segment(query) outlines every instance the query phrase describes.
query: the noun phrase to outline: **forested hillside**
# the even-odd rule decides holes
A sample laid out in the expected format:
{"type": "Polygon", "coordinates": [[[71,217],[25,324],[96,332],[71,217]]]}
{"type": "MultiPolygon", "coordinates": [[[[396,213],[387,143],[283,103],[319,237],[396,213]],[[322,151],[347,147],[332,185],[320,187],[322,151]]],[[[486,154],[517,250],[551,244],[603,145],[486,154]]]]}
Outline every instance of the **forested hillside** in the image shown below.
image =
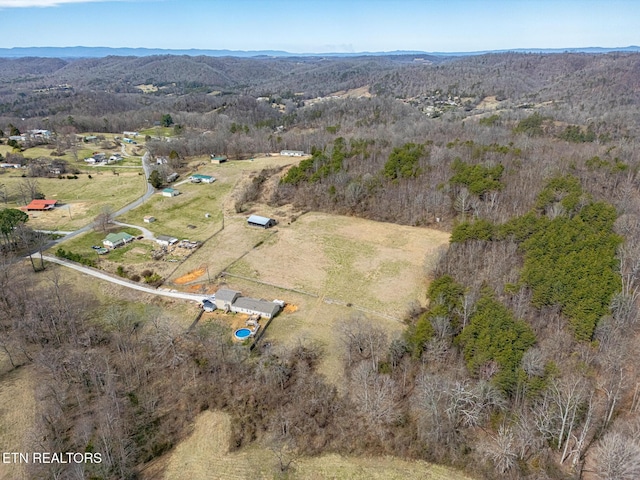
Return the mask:
{"type": "MultiPolygon", "coordinates": [[[[256,182],[252,198],[265,197],[271,206],[293,205],[298,211],[317,210],[452,232],[450,247],[424,269],[431,286],[407,313],[405,334],[393,339],[372,325],[345,322],[344,388],[337,389],[313,374],[322,350],[307,345],[291,351],[260,350],[254,358],[223,343],[219,332],[202,332],[176,346],[157,312],[143,312],[139,326],[131,312],[90,310],[101,321],[90,327],[80,320],[87,306],[60,296],[58,285],[48,286],[48,309],[27,292],[27,282],[13,281],[9,263],[0,268],[2,327],[10,340],[1,346],[21,363],[34,362],[46,372],[46,415],[41,426],[51,449],[81,449],[100,440],[110,453],[110,463],[94,473],[105,478],[131,478],[137,467],[172,448],[199,409],[222,408],[233,414],[236,447],[271,434],[310,455],[323,452],[392,454],[461,466],[487,478],[567,479],[571,478],[640,479],[640,384],[634,354],[639,349],[640,167],[640,54],[521,54],[509,53],[468,57],[252,58],[160,57],[72,60],[0,59],[0,126],[4,142],[12,129],[48,128],[60,133],[141,130],[172,116],[172,141],[148,137],[150,153],[184,158],[215,153],[240,158],[287,149],[303,150],[311,156],[281,173],[276,187],[268,191],[256,182]],[[169,391],[157,377],[167,374],[173,379],[196,378],[191,386],[169,391]],[[92,416],[92,407],[118,398],[108,415],[92,416]],[[154,333],[143,347],[135,332],[144,323],[154,333]],[[92,355],[81,360],[87,345],[93,346],[92,355]]],[[[21,156],[19,145],[8,156],[21,156]]]]}

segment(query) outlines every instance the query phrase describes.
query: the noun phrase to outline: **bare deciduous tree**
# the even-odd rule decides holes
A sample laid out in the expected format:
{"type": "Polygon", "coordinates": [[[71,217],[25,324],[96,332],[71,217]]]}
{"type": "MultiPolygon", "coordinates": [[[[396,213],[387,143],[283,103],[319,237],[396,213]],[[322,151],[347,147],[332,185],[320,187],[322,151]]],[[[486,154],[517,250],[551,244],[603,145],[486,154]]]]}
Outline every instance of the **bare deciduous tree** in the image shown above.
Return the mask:
{"type": "Polygon", "coordinates": [[[640,446],[637,441],[622,434],[617,432],[609,432],[600,441],[595,449],[594,453],[596,465],[595,472],[599,479],[604,480],[634,480],[640,478],[640,446]]]}
{"type": "Polygon", "coordinates": [[[113,221],[113,208],[109,205],[103,207],[101,211],[94,219],[94,228],[99,231],[104,232],[108,231],[113,221]]]}

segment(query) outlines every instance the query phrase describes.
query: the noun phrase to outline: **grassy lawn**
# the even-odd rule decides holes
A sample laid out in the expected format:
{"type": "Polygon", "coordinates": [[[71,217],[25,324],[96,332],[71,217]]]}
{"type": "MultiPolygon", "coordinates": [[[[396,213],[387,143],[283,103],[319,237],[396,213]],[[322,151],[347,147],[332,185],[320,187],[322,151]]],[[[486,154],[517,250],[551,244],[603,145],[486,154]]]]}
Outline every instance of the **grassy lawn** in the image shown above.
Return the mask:
{"type": "MultiPolygon", "coordinates": [[[[64,205],[47,212],[30,212],[29,224],[32,228],[43,229],[74,230],[91,222],[106,206],[110,206],[114,211],[140,197],[146,191],[146,183],[143,175],[138,175],[137,170],[123,171],[118,175],[108,172],[101,173],[93,172],[90,179],[88,175],[78,175],[78,179],[38,178],[37,181],[39,189],[47,199],[56,199],[64,205]]],[[[9,174],[0,175],[0,183],[5,184],[9,197],[7,207],[14,208],[24,205],[20,192],[20,185],[25,181],[22,177],[9,174]]]]}
{"type": "Polygon", "coordinates": [[[183,239],[202,241],[208,238],[222,226],[222,214],[220,210],[221,203],[230,190],[230,185],[214,185],[198,184],[186,184],[176,187],[182,194],[170,198],[157,194],[136,209],[118,218],[121,222],[142,225],[144,216],[151,215],[157,218],[155,222],[143,225],[157,235],[168,235],[183,239]],[[192,225],[197,228],[188,228],[187,225],[192,225]],[[208,219],[205,214],[209,214],[208,219]]]}
{"type": "MultiPolygon", "coordinates": [[[[140,134],[138,138],[140,138],[143,140],[146,135],[153,137],[169,137],[174,135],[174,130],[173,126],[169,127],[163,127],[157,126],[159,127],[154,127],[147,129],[142,130],[138,132],[140,134]]],[[[134,139],[137,141],[139,139],[134,139]]]]}
{"type": "MultiPolygon", "coordinates": [[[[102,242],[109,232],[105,233],[100,231],[94,231],[92,230],[88,232],[73,238],[60,244],[60,248],[89,257],[95,257],[97,255],[92,246],[98,246],[103,247],[102,242]]],[[[108,256],[110,260],[116,258],[122,258],[124,251],[130,250],[134,245],[136,246],[142,242],[135,241],[125,246],[117,248],[109,253],[104,255],[105,259],[108,256]]],[[[128,227],[119,227],[111,229],[111,233],[125,232],[135,236],[140,235],[140,231],[136,229],[128,227]]]]}

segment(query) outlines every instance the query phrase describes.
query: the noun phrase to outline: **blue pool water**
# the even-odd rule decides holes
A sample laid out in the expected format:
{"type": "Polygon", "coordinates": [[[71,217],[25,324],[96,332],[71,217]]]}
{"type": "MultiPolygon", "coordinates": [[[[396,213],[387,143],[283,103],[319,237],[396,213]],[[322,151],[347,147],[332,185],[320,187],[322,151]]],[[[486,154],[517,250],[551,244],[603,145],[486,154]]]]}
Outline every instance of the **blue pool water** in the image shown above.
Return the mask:
{"type": "Polygon", "coordinates": [[[251,332],[252,331],[246,328],[242,328],[235,331],[234,336],[238,339],[242,340],[245,339],[250,336],[251,332]]]}

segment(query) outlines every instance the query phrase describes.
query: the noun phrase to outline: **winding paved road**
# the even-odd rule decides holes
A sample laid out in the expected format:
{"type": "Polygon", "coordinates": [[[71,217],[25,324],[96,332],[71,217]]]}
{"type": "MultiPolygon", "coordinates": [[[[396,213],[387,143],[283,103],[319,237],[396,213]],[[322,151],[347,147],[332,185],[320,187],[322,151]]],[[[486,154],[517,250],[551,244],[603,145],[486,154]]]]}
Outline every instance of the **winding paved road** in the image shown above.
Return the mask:
{"type": "MultiPolygon", "coordinates": [[[[84,266],[56,257],[48,255],[42,255],[44,260],[64,266],[94,277],[149,294],[199,302],[201,302],[205,296],[149,287],[135,283],[129,281],[106,273],[99,270],[84,266]]],[[[137,200],[122,208],[113,214],[114,218],[125,213],[138,206],[153,195],[155,191],[153,187],[147,183],[147,190],[145,194],[137,200]]],[[[63,241],[76,236],[93,228],[93,223],[90,224],[49,243],[42,249],[45,250],[54,246],[63,241]]],[[[116,224],[133,227],[142,231],[145,238],[151,239],[155,239],[153,233],[147,229],[139,226],[115,222],[116,224]]],[[[147,152],[142,158],[142,163],[146,178],[148,179],[150,172],[150,168],[148,164],[149,153],[147,152]]]]}
{"type": "Polygon", "coordinates": [[[192,294],[175,291],[152,288],[125,280],[121,278],[115,277],[96,269],[82,266],[57,257],[47,255],[43,255],[43,259],[50,262],[65,266],[80,272],[123,286],[151,294],[156,295],[200,302],[207,296],[203,295],[192,294]]]}

